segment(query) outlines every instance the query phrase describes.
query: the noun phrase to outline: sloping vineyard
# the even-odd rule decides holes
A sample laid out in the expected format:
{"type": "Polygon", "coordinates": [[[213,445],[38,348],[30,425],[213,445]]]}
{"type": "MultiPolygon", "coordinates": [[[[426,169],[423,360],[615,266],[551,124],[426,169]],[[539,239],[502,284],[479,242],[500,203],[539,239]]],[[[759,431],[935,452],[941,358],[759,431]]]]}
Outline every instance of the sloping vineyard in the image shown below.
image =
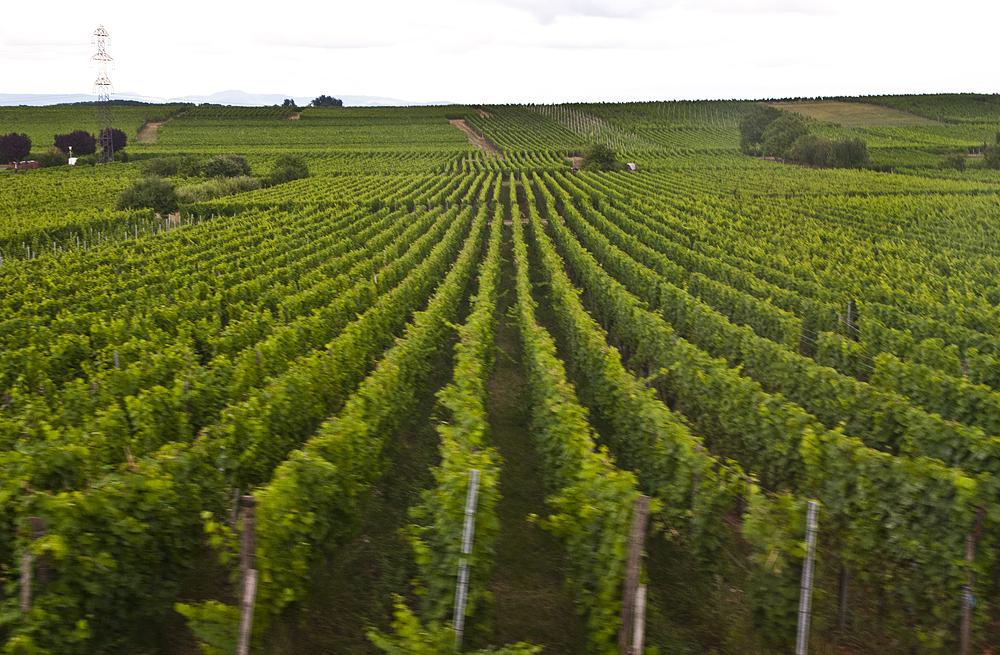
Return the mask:
{"type": "MultiPolygon", "coordinates": [[[[459,624],[465,651],[526,641],[556,652],[613,653],[634,634],[626,595],[642,585],[646,652],[787,653],[794,649],[810,501],[819,505],[810,652],[952,653],[968,634],[970,652],[985,654],[1000,637],[1000,241],[1000,175],[983,167],[953,174],[907,159],[892,174],[870,170],[816,170],[739,155],[737,126],[752,102],[705,102],[304,110],[294,121],[286,108],[191,107],[162,127],[157,143],[129,146],[140,159],[242,152],[255,169],[268,170],[278,153],[302,154],[312,176],[182,207],[176,220],[145,210],[115,211],[114,196],[141,175],[139,162],[0,174],[0,642],[3,653],[233,652],[247,589],[253,588],[251,652],[451,652],[459,624]],[[639,170],[571,173],[572,161],[594,143],[609,145],[639,170]],[[475,149],[449,119],[462,119],[503,155],[475,149]],[[502,412],[521,414],[525,441],[514,441],[502,412]],[[515,511],[503,501],[529,488],[543,490],[515,511]]],[[[857,128],[882,155],[960,145],[995,122],[994,97],[872,98],[871,102],[944,118],[930,126],[857,128]]],[[[80,108],[18,109],[0,117],[36,130],[66,123],[80,108]]]]}

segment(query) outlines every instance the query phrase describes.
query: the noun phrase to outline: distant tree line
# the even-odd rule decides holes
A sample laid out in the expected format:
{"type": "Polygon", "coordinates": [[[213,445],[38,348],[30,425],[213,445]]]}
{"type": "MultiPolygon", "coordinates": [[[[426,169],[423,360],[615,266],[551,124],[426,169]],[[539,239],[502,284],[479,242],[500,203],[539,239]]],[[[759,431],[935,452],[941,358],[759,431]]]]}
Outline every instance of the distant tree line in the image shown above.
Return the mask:
{"type": "Polygon", "coordinates": [[[343,101],[333,97],[325,95],[321,95],[310,102],[310,106],[315,107],[343,107],[343,101]]]}
{"type": "Polygon", "coordinates": [[[850,138],[834,141],[811,134],[808,123],[798,116],[770,106],[761,105],[745,116],[739,124],[741,151],[750,155],[790,159],[800,163],[828,167],[858,167],[868,163],[869,159],[866,143],[859,138],[850,138]]]}

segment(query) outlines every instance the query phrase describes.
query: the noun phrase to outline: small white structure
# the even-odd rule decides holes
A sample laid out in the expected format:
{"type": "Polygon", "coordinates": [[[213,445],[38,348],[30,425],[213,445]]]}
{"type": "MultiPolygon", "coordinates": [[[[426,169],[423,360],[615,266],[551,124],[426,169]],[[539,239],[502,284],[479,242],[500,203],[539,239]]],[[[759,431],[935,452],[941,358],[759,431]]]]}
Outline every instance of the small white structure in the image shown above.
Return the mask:
{"type": "Polygon", "coordinates": [[[627,168],[630,172],[634,172],[638,169],[635,163],[630,162],[626,164],[627,168]]]}
{"type": "Polygon", "coordinates": [[[74,157],[70,157],[68,160],[68,165],[75,165],[76,162],[78,158],[74,157]]]}

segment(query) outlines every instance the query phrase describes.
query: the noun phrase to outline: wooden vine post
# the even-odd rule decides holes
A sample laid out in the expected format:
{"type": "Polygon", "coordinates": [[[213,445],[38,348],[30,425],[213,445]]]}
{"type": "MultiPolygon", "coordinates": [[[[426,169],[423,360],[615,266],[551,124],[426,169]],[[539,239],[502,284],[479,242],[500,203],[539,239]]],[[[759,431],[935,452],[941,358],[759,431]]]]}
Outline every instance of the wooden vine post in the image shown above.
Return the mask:
{"type": "Polygon", "coordinates": [[[645,586],[639,585],[641,571],[643,547],[649,510],[650,496],[640,495],[636,499],[630,535],[626,574],[624,581],[619,633],[619,655],[631,655],[642,652],[645,612],[645,586]]]}
{"type": "Polygon", "coordinates": [[[240,582],[242,589],[240,608],[241,614],[237,655],[248,655],[257,582],[257,572],[254,565],[256,537],[255,532],[255,508],[258,501],[254,496],[241,496],[243,521],[240,533],[240,582]]]}

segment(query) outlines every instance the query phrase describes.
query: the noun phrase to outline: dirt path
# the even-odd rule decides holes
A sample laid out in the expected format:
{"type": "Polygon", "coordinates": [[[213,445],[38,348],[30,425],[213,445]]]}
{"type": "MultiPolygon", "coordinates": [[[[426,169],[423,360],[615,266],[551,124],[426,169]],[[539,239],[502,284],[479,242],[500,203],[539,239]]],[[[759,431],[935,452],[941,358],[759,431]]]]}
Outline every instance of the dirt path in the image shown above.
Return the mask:
{"type": "Polygon", "coordinates": [[[463,119],[449,119],[449,123],[466,133],[470,143],[476,147],[503,160],[503,155],[501,151],[496,148],[477,132],[463,119]]]}
{"type": "Polygon", "coordinates": [[[158,136],[158,128],[163,125],[167,121],[161,121],[159,122],[150,122],[143,126],[137,134],[136,139],[137,143],[156,143],[158,136]]]}

